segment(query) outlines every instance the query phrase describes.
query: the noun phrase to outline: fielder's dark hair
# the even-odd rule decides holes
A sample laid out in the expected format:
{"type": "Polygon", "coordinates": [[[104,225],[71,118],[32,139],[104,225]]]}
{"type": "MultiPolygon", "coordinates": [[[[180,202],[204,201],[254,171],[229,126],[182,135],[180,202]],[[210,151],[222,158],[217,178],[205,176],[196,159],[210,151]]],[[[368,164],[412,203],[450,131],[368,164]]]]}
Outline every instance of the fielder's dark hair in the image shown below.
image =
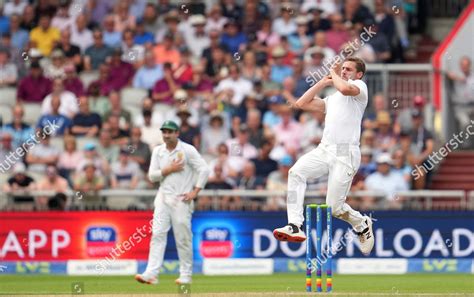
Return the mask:
{"type": "Polygon", "coordinates": [[[349,57],[345,59],[344,62],[351,61],[349,62],[353,62],[356,64],[356,68],[357,72],[362,72],[364,76],[365,75],[366,69],[365,63],[362,59],[355,57],[349,57]]]}

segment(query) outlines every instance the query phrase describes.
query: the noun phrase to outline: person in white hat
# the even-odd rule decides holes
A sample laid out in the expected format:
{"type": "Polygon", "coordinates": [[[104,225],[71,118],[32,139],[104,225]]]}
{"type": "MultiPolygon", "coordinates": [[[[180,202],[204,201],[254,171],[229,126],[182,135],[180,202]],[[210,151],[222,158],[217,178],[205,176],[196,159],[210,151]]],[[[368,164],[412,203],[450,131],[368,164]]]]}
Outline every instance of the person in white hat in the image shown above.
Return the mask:
{"type": "Polygon", "coordinates": [[[350,224],[359,237],[361,253],[369,255],[374,245],[374,237],[372,229],[372,220],[368,217],[353,209],[346,202],[346,196],[350,189],[353,178],[359,167],[361,158],[360,145],[361,126],[363,114],[368,102],[368,94],[367,85],[361,79],[365,73],[365,63],[361,59],[349,57],[342,64],[335,64],[330,71],[330,75],[325,76],[303,94],[295,104],[295,107],[310,111],[319,111],[325,113],[325,126],[321,142],[318,147],[302,156],[289,171],[287,204],[288,224],[273,231],[275,238],[281,241],[301,242],[306,240],[306,236],[302,229],[304,220],[304,205],[305,193],[308,179],[313,179],[328,175],[328,184],[326,200],[326,204],[331,207],[332,215],[350,224]],[[338,91],[323,99],[319,98],[318,94],[329,85],[333,87],[338,91]]]}

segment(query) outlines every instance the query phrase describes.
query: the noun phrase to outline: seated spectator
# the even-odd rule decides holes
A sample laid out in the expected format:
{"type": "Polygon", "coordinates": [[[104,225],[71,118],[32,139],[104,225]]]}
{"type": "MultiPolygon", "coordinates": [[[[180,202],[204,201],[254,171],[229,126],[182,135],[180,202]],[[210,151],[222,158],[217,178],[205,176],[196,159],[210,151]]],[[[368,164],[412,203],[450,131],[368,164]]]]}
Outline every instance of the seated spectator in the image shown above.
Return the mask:
{"type": "Polygon", "coordinates": [[[138,185],[140,177],[142,176],[139,165],[134,161],[129,158],[130,151],[126,148],[122,148],[120,151],[119,160],[112,164],[111,167],[110,184],[112,189],[136,189],[138,185]]]}
{"type": "Polygon", "coordinates": [[[127,86],[131,86],[132,81],[135,71],[133,65],[129,63],[122,61],[121,56],[122,58],[122,51],[119,49],[115,49],[112,55],[111,60],[109,67],[109,75],[108,79],[112,84],[113,90],[118,91],[127,86]]]}
{"type": "Polygon", "coordinates": [[[282,84],[285,78],[289,76],[292,76],[293,72],[292,68],[285,64],[283,59],[286,55],[287,53],[285,49],[279,46],[280,47],[275,47],[272,51],[273,65],[272,63],[271,70],[271,80],[276,83],[281,84],[282,84]]]}
{"type": "Polygon", "coordinates": [[[190,61],[190,51],[185,48],[181,50],[181,58],[179,64],[174,67],[173,68],[173,77],[182,85],[190,85],[193,77],[193,67],[190,61]]]}
{"type": "Polygon", "coordinates": [[[290,107],[286,105],[280,108],[280,115],[282,120],[280,123],[273,127],[273,132],[276,137],[277,144],[283,145],[288,153],[292,154],[300,149],[301,145],[302,135],[302,128],[300,124],[294,120],[292,111],[290,107]]]}
{"type": "Polygon", "coordinates": [[[18,77],[18,71],[16,65],[11,62],[9,58],[10,54],[8,50],[3,48],[0,48],[0,87],[12,86],[16,84],[18,77]]]}
{"type": "Polygon", "coordinates": [[[30,31],[34,28],[36,27],[38,19],[36,14],[35,16],[35,7],[32,5],[27,5],[24,10],[23,13],[23,17],[21,23],[21,28],[26,29],[24,30],[30,31]]]}
{"type": "Polygon", "coordinates": [[[261,147],[262,144],[264,140],[264,136],[262,127],[261,118],[261,114],[259,110],[255,108],[251,109],[248,109],[247,114],[246,124],[249,129],[249,141],[251,144],[257,148],[261,147]]]}
{"type": "MultiPolygon", "coordinates": [[[[410,106],[403,108],[398,114],[396,118],[397,122],[395,124],[393,128],[395,133],[399,134],[404,131],[411,131],[413,128],[412,114],[414,110],[418,110],[419,112],[423,113],[427,101],[424,96],[419,95],[415,95],[412,99],[410,106]]],[[[455,114],[458,115],[458,114],[455,110],[455,114]]]]}
{"type": "Polygon", "coordinates": [[[72,136],[65,136],[64,139],[64,151],[60,153],[57,165],[58,171],[61,176],[68,180],[69,184],[72,184],[72,174],[76,168],[76,167],[83,158],[83,153],[77,150],[77,146],[76,139],[72,136]]]}
{"type": "Polygon", "coordinates": [[[30,41],[33,43],[34,47],[38,48],[44,56],[49,56],[53,48],[55,43],[60,40],[60,32],[57,28],[51,27],[51,18],[48,14],[44,14],[39,16],[39,26],[30,31],[30,41]]]}
{"type": "Polygon", "coordinates": [[[454,114],[458,124],[458,129],[465,129],[470,123],[470,121],[474,112],[474,74],[471,67],[471,59],[467,56],[462,56],[459,62],[459,69],[456,71],[450,71],[447,73],[448,77],[453,83],[453,87],[454,91],[451,99],[454,106],[454,114]]]}
{"type": "Polygon", "coordinates": [[[240,105],[244,99],[244,97],[252,92],[253,84],[248,80],[243,78],[240,72],[239,67],[235,64],[231,64],[229,67],[229,77],[221,80],[214,90],[216,97],[224,96],[227,103],[234,107],[236,107],[240,105]]]}
{"type": "Polygon", "coordinates": [[[154,35],[148,31],[147,31],[145,27],[144,20],[139,20],[136,25],[136,27],[134,39],[134,43],[138,45],[144,45],[148,43],[150,44],[154,43],[154,35]]]}
{"type": "Polygon", "coordinates": [[[303,53],[310,45],[311,41],[308,35],[307,36],[308,25],[307,25],[309,20],[306,15],[300,15],[294,20],[297,26],[297,30],[292,34],[287,37],[289,42],[291,51],[299,55],[303,53]]]}
{"type": "Polygon", "coordinates": [[[413,183],[415,189],[422,189],[426,188],[427,182],[436,164],[431,164],[431,158],[429,162],[428,157],[432,154],[434,145],[433,137],[430,131],[423,126],[423,114],[418,110],[413,110],[412,116],[413,126],[411,133],[412,144],[410,154],[411,164],[415,169],[413,174],[415,175],[413,183]]]}
{"type": "Polygon", "coordinates": [[[114,30],[118,32],[123,32],[128,29],[129,30],[133,30],[135,29],[136,21],[136,17],[133,15],[129,13],[131,7],[129,2],[119,2],[116,6],[116,12],[111,16],[113,16],[114,24],[114,30]]]}
{"type": "Polygon", "coordinates": [[[81,80],[77,76],[75,67],[71,64],[67,64],[64,66],[65,78],[63,81],[64,86],[65,90],[70,92],[72,93],[77,97],[84,96],[85,94],[84,86],[81,80]]]}
{"type": "Polygon", "coordinates": [[[94,166],[97,173],[103,176],[108,176],[110,172],[110,167],[107,161],[104,156],[98,154],[97,147],[96,143],[91,142],[85,144],[81,160],[77,163],[75,175],[76,176],[80,175],[81,172],[84,171],[87,164],[92,163],[94,166]]]}
{"type": "Polygon", "coordinates": [[[167,33],[164,37],[163,41],[155,46],[153,50],[156,64],[164,64],[168,63],[173,66],[177,66],[179,64],[181,57],[179,50],[175,47],[175,36],[169,33],[167,33]]]}
{"type": "Polygon", "coordinates": [[[200,146],[201,140],[201,134],[199,128],[189,123],[189,120],[192,114],[185,105],[177,110],[176,114],[180,120],[180,140],[190,144],[197,148],[201,147],[200,146]]]}
{"type": "Polygon", "coordinates": [[[248,160],[257,157],[258,153],[257,149],[249,142],[249,130],[247,124],[241,124],[238,130],[235,138],[230,139],[225,143],[228,147],[231,156],[242,158],[248,160]]]}
{"type": "Polygon", "coordinates": [[[362,176],[364,180],[367,176],[368,176],[376,171],[377,169],[376,163],[374,161],[372,153],[372,149],[369,147],[363,146],[361,149],[361,160],[360,165],[358,171],[362,176]]]}
{"type": "MultiPolygon", "coordinates": [[[[321,15],[324,11],[320,6],[316,6],[314,2],[312,1],[305,1],[305,4],[314,5],[313,7],[309,8],[308,13],[308,17],[310,20],[308,26],[308,33],[311,37],[313,35],[318,31],[326,31],[330,29],[331,28],[331,24],[328,19],[327,19],[321,15]]],[[[335,4],[330,0],[325,2],[328,3],[328,1],[330,5],[334,6],[334,13],[335,11],[335,4]]],[[[302,9],[303,11],[303,6],[302,9]]]]}
{"type": "Polygon", "coordinates": [[[266,182],[267,179],[271,172],[275,171],[278,167],[278,163],[274,160],[270,158],[270,152],[272,151],[273,147],[272,143],[264,139],[259,149],[258,157],[250,159],[254,164],[256,169],[255,173],[257,177],[262,178],[266,182]]]}
{"type": "Polygon", "coordinates": [[[217,31],[219,32],[223,30],[225,24],[227,23],[228,19],[222,15],[222,11],[220,6],[218,4],[214,4],[210,9],[208,13],[208,16],[205,28],[206,32],[217,31]]]}
{"type": "Polygon", "coordinates": [[[141,127],[145,124],[144,121],[145,116],[144,115],[145,111],[149,112],[151,115],[151,119],[152,125],[153,125],[159,128],[164,121],[166,117],[163,113],[159,111],[155,111],[153,107],[154,104],[151,98],[147,97],[144,97],[142,103],[142,113],[140,114],[136,114],[133,119],[133,126],[141,127]]]}
{"type": "Polygon", "coordinates": [[[245,159],[235,156],[229,154],[229,148],[225,143],[221,143],[218,147],[218,157],[210,162],[211,173],[210,178],[213,177],[213,169],[217,164],[221,164],[224,176],[231,178],[236,180],[240,172],[241,172],[246,161],[245,159]]]}
{"type": "MultiPolygon", "coordinates": [[[[373,105],[372,110],[367,110],[364,116],[363,123],[363,128],[366,129],[375,129],[377,128],[377,124],[376,119],[379,112],[386,111],[387,109],[387,99],[383,93],[376,93],[372,98],[373,105]]],[[[410,117],[409,115],[410,119],[411,121],[411,115],[410,117]]]]}
{"type": "Polygon", "coordinates": [[[314,46],[308,48],[305,52],[304,60],[309,62],[312,58],[312,54],[313,55],[317,52],[321,53],[324,57],[326,63],[327,62],[332,61],[336,54],[335,50],[328,46],[326,33],[323,31],[318,31],[314,36],[314,46]]]}
{"type": "MultiPolygon", "coordinates": [[[[391,207],[395,207],[401,202],[400,198],[396,196],[397,192],[402,191],[407,191],[409,188],[408,183],[404,180],[403,176],[395,172],[391,169],[392,161],[390,154],[385,153],[378,156],[377,160],[377,172],[370,174],[365,181],[365,185],[367,190],[372,191],[377,191],[384,192],[387,196],[388,202],[391,207]]],[[[369,205],[373,205],[373,200],[371,201],[365,201],[365,203],[369,203],[369,205]]]]}
{"type": "MultiPolygon", "coordinates": [[[[206,184],[205,189],[210,190],[232,190],[235,185],[234,181],[223,174],[223,169],[221,164],[217,163],[214,167],[214,171],[212,175],[208,180],[206,184]]],[[[237,210],[239,205],[235,202],[236,198],[228,196],[223,197],[218,199],[219,203],[215,203],[220,205],[219,210],[237,210]]],[[[213,203],[215,202],[212,200],[217,198],[213,197],[203,196],[205,197],[199,197],[196,208],[199,210],[210,210],[213,203]]]]}
{"type": "MultiPolygon", "coordinates": [[[[235,187],[242,190],[263,190],[265,187],[265,180],[255,175],[256,169],[254,163],[250,161],[247,161],[244,166],[242,171],[238,179],[235,187]]],[[[242,204],[240,197],[236,197],[235,203],[240,206],[243,205],[247,209],[255,211],[259,209],[262,205],[265,199],[264,197],[248,197],[242,204]]]]}
{"type": "MultiPolygon", "coordinates": [[[[10,27],[11,43],[13,47],[19,51],[23,50],[25,48],[29,41],[29,32],[20,27],[21,21],[21,15],[23,14],[13,14],[10,18],[10,27]]],[[[26,5],[26,3],[22,2],[21,3],[26,5]]]]}
{"type": "Polygon", "coordinates": [[[281,36],[288,36],[296,32],[297,28],[297,26],[293,17],[290,13],[290,11],[287,7],[283,5],[281,8],[280,12],[280,17],[276,18],[273,22],[272,26],[272,30],[276,33],[281,36]]]}
{"type": "Polygon", "coordinates": [[[204,72],[204,67],[199,65],[198,65],[193,68],[193,77],[191,82],[182,86],[184,87],[189,86],[190,88],[191,97],[200,97],[205,99],[209,99],[213,94],[212,94],[214,86],[212,80],[207,77],[204,72]]]}
{"type": "MultiPolygon", "coordinates": [[[[146,5],[142,20],[146,31],[149,32],[155,32],[162,26],[162,22],[161,15],[159,17],[158,12],[157,5],[153,3],[148,2],[146,5]]],[[[165,13],[166,12],[171,8],[171,4],[167,4],[169,5],[160,5],[160,9],[161,7],[165,13]]]]}
{"type": "MultiPolygon", "coordinates": [[[[308,76],[310,76],[314,79],[318,80],[329,73],[329,72],[325,64],[327,60],[323,50],[320,46],[316,46],[311,48],[307,51],[308,56],[305,60],[305,64],[304,73],[308,76]]],[[[311,83],[314,84],[314,82],[311,83]]]]}
{"type": "Polygon", "coordinates": [[[34,102],[38,103],[42,102],[45,97],[52,91],[52,81],[45,77],[43,74],[42,68],[38,62],[32,62],[30,66],[30,74],[22,79],[18,85],[17,96],[17,100],[20,102],[34,102]]]}
{"type": "Polygon", "coordinates": [[[110,79],[110,69],[109,65],[105,64],[101,64],[99,68],[99,78],[91,83],[88,88],[87,93],[90,95],[99,96],[105,96],[109,95],[110,92],[114,90],[114,85],[112,81],[110,79]]]}
{"type": "Polygon", "coordinates": [[[267,131],[271,131],[277,125],[281,122],[281,117],[279,111],[281,107],[285,104],[285,102],[282,96],[273,96],[268,100],[269,108],[265,113],[263,117],[263,125],[265,130],[267,131]]]}
{"type": "Polygon", "coordinates": [[[411,185],[411,174],[412,166],[408,165],[406,160],[406,156],[403,150],[402,149],[398,149],[393,152],[392,156],[393,162],[393,171],[396,173],[400,174],[408,184],[409,185],[411,185]]]}
{"type": "Polygon", "coordinates": [[[119,124],[120,128],[121,128],[128,131],[130,127],[131,121],[131,113],[122,106],[121,97],[120,93],[116,91],[114,91],[109,94],[109,99],[111,107],[110,111],[105,114],[104,119],[106,121],[108,121],[111,116],[115,116],[119,118],[119,124]]]}
{"type": "Polygon", "coordinates": [[[103,33],[104,37],[104,44],[109,47],[112,48],[120,48],[120,46],[122,42],[122,36],[121,32],[115,30],[115,23],[114,18],[112,15],[108,15],[104,18],[103,25],[104,29],[103,33]]]}
{"type": "Polygon", "coordinates": [[[209,123],[209,127],[205,131],[207,132],[202,134],[202,144],[201,151],[206,154],[217,155],[217,149],[219,144],[224,142],[230,139],[230,135],[229,130],[224,127],[223,117],[220,112],[216,111],[211,113],[209,123]]]}
{"type": "Polygon", "coordinates": [[[313,149],[317,147],[320,143],[323,135],[324,128],[325,114],[320,111],[313,111],[313,112],[305,114],[309,116],[309,119],[306,119],[302,125],[302,130],[303,128],[301,139],[301,147],[303,151],[308,152],[313,149]]]}
{"type": "Polygon", "coordinates": [[[28,152],[26,156],[26,163],[28,164],[28,168],[30,172],[44,173],[48,165],[56,166],[60,156],[60,150],[50,144],[50,136],[47,131],[43,131],[40,135],[40,143],[33,146],[28,152]]]}
{"type": "Polygon", "coordinates": [[[25,164],[18,162],[13,167],[12,173],[13,175],[8,179],[6,184],[4,184],[2,189],[4,193],[11,194],[15,195],[13,199],[15,209],[17,208],[21,210],[28,211],[33,210],[34,206],[34,197],[29,195],[26,193],[19,194],[18,192],[28,191],[32,191],[36,189],[36,185],[34,179],[27,174],[25,164]]]}
{"type": "Polygon", "coordinates": [[[95,166],[93,162],[89,162],[84,164],[84,168],[78,174],[74,181],[74,191],[78,191],[80,193],[82,208],[89,209],[101,209],[101,198],[97,192],[105,188],[106,184],[102,174],[98,173],[95,166]]]}
{"type": "Polygon", "coordinates": [[[56,78],[53,82],[53,89],[51,93],[45,97],[42,103],[41,110],[41,114],[44,115],[51,114],[53,110],[52,109],[52,98],[54,97],[58,99],[60,104],[58,113],[70,119],[72,119],[79,110],[79,105],[76,96],[71,92],[64,90],[64,85],[62,79],[56,78]]]}
{"type": "Polygon", "coordinates": [[[13,139],[12,135],[7,132],[4,132],[0,134],[1,139],[0,154],[0,161],[1,159],[0,166],[2,170],[3,168],[2,172],[7,172],[12,170],[13,169],[13,165],[18,161],[18,157],[14,157],[15,155],[14,151],[15,149],[13,146],[13,139]],[[11,160],[14,159],[16,160],[11,160]]]}
{"type": "Polygon", "coordinates": [[[53,88],[54,86],[54,79],[64,79],[65,77],[64,64],[65,63],[64,54],[61,49],[54,49],[51,53],[50,57],[51,59],[51,63],[46,65],[45,70],[45,76],[50,79],[53,80],[53,88]]]}
{"type": "Polygon", "coordinates": [[[106,114],[111,111],[111,107],[110,102],[106,96],[100,94],[99,85],[92,86],[94,87],[88,89],[90,111],[96,113],[100,115],[102,119],[104,119],[106,114]]]}
{"type": "Polygon", "coordinates": [[[69,63],[73,63],[73,64],[78,70],[82,70],[83,66],[82,63],[81,50],[78,46],[71,44],[71,34],[69,29],[61,32],[61,35],[60,44],[55,48],[61,50],[64,55],[67,59],[68,64],[69,63]]]}
{"type": "Polygon", "coordinates": [[[363,5],[361,1],[346,1],[342,7],[341,13],[344,17],[344,21],[348,23],[351,26],[361,27],[366,24],[371,24],[374,22],[374,18],[372,14],[368,8],[364,5],[363,5]]]}
{"type": "Polygon", "coordinates": [[[55,192],[55,195],[51,197],[42,196],[36,197],[36,209],[40,210],[44,210],[48,209],[48,201],[51,199],[56,199],[55,196],[59,194],[65,194],[69,190],[69,186],[67,180],[59,175],[57,169],[54,165],[49,165],[46,169],[46,176],[38,182],[37,187],[38,191],[51,191],[55,192]]]}
{"type": "Polygon", "coordinates": [[[102,126],[102,121],[100,115],[96,113],[90,112],[89,101],[86,96],[79,97],[79,112],[74,117],[72,121],[72,127],[71,129],[72,135],[76,136],[97,137],[102,126]]]}
{"type": "Polygon", "coordinates": [[[141,131],[139,127],[131,128],[130,140],[126,147],[129,151],[129,159],[139,164],[140,167],[143,172],[147,172],[148,170],[151,157],[151,151],[148,144],[144,143],[141,139],[142,135],[141,131]]]}
{"type": "Polygon", "coordinates": [[[338,13],[334,13],[329,19],[331,23],[331,29],[327,31],[326,30],[326,34],[327,46],[336,52],[340,52],[339,51],[343,44],[347,43],[350,39],[350,36],[345,26],[343,16],[338,13]]]}
{"type": "Polygon", "coordinates": [[[240,51],[241,46],[246,44],[248,42],[245,34],[241,30],[240,25],[235,19],[230,19],[224,26],[224,30],[221,39],[221,44],[227,48],[230,53],[235,53],[240,51]]]}
{"type": "Polygon", "coordinates": [[[62,2],[57,8],[56,13],[51,22],[52,26],[56,28],[62,32],[66,31],[71,29],[74,23],[75,17],[70,15],[69,14],[69,4],[66,2],[62,2]]]}
{"type": "MultiPolygon", "coordinates": [[[[288,174],[289,170],[294,163],[292,157],[287,155],[278,161],[278,170],[271,173],[268,177],[266,185],[266,190],[279,191],[286,191],[288,182],[288,174]]],[[[273,196],[268,198],[264,210],[269,211],[275,211],[285,209],[287,201],[284,196],[273,196]]],[[[291,193],[288,193],[290,198],[291,193]]]]}
{"type": "Polygon", "coordinates": [[[368,42],[372,47],[375,53],[376,57],[375,63],[385,63],[389,62],[392,56],[391,54],[390,41],[384,33],[379,30],[379,26],[377,24],[373,24],[369,26],[374,33],[372,38],[368,42]]]}
{"type": "Polygon", "coordinates": [[[117,161],[118,160],[119,152],[119,146],[114,144],[113,144],[111,136],[110,131],[103,128],[100,132],[99,139],[99,143],[97,147],[97,150],[100,156],[104,157],[109,164],[111,164],[117,161]]]}
{"type": "Polygon", "coordinates": [[[173,94],[180,88],[180,84],[178,80],[173,76],[171,64],[166,63],[163,70],[164,74],[163,78],[157,81],[154,86],[152,92],[152,98],[155,103],[173,104],[173,94]]]}
{"type": "Polygon", "coordinates": [[[13,137],[13,149],[15,150],[16,148],[21,147],[26,144],[27,140],[31,139],[31,135],[32,135],[34,131],[32,127],[28,123],[23,122],[24,112],[23,106],[20,104],[16,104],[12,109],[13,121],[4,125],[2,131],[9,134],[13,137]]]}
{"type": "Polygon", "coordinates": [[[143,113],[144,124],[140,127],[141,129],[142,135],[142,139],[145,143],[149,145],[151,151],[154,147],[163,143],[163,139],[161,129],[160,131],[161,124],[153,124],[152,119],[152,114],[150,110],[144,110],[143,113]]]}
{"type": "Polygon", "coordinates": [[[9,17],[10,19],[10,27],[11,25],[11,19],[15,16],[20,16],[24,13],[25,8],[28,4],[27,2],[23,1],[13,0],[15,1],[7,1],[4,5],[3,11],[3,15],[9,17]]]}
{"type": "Polygon", "coordinates": [[[153,52],[149,51],[144,54],[144,65],[139,68],[134,77],[133,82],[133,87],[145,89],[150,90],[154,87],[155,83],[163,78],[164,74],[163,67],[161,64],[155,64],[155,58],[153,52]]]}
{"type": "Polygon", "coordinates": [[[59,95],[53,94],[48,102],[51,106],[51,108],[48,108],[48,113],[42,115],[38,121],[36,128],[46,132],[46,129],[51,129],[52,131],[51,136],[59,136],[66,135],[70,134],[72,125],[71,119],[59,113],[61,104],[60,100],[61,100],[59,95]]]}
{"type": "Polygon", "coordinates": [[[79,14],[76,19],[75,26],[72,26],[70,39],[72,44],[80,48],[81,54],[85,54],[87,48],[93,45],[94,41],[93,35],[92,31],[87,28],[87,20],[85,14],[79,14]]]}
{"type": "Polygon", "coordinates": [[[196,14],[189,18],[190,25],[192,26],[192,33],[185,35],[185,41],[187,46],[190,50],[192,54],[192,58],[196,59],[200,59],[204,50],[209,47],[210,43],[210,39],[205,29],[206,23],[206,18],[200,14],[196,14]]]}
{"type": "Polygon", "coordinates": [[[94,70],[98,70],[100,65],[106,62],[107,58],[112,55],[113,49],[104,44],[103,39],[103,34],[100,29],[96,29],[93,33],[94,44],[87,48],[85,52],[84,63],[84,69],[87,71],[94,70]]]}
{"type": "Polygon", "coordinates": [[[120,119],[117,115],[112,115],[108,117],[108,121],[107,122],[109,126],[110,124],[110,131],[112,138],[114,144],[119,145],[119,146],[124,145],[128,142],[129,136],[129,130],[123,129],[120,126],[120,119]]]}
{"type": "Polygon", "coordinates": [[[387,111],[380,111],[377,115],[376,122],[377,128],[375,137],[375,141],[379,149],[384,152],[388,152],[393,149],[397,141],[397,140],[392,130],[392,123],[390,115],[387,111]]]}
{"type": "Polygon", "coordinates": [[[262,92],[266,98],[270,98],[274,96],[280,95],[281,91],[281,85],[275,82],[271,79],[271,71],[272,69],[270,65],[266,64],[262,66],[262,77],[260,83],[262,87],[262,92]]]}

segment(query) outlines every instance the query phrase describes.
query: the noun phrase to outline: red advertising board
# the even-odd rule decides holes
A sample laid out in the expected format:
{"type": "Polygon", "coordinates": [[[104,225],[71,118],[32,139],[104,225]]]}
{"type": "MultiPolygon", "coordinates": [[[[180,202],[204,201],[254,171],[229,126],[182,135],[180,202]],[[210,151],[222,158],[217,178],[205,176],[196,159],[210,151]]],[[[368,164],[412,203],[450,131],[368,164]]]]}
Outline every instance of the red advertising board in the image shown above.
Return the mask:
{"type": "Polygon", "coordinates": [[[108,256],[116,258],[146,260],[148,256],[151,228],[152,212],[96,212],[8,212],[0,214],[0,260],[53,260],[92,259],[103,258],[108,256]]]}

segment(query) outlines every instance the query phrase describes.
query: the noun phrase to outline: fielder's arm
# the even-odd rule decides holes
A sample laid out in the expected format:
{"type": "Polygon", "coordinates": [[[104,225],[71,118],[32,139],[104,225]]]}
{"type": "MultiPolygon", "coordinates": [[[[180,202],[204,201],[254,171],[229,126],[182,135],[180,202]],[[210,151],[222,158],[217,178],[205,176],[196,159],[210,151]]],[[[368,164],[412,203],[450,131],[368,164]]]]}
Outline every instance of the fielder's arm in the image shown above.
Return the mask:
{"type": "Polygon", "coordinates": [[[356,86],[341,78],[334,70],[335,69],[331,69],[330,71],[333,82],[334,87],[345,96],[356,96],[360,94],[360,89],[356,86]]]}
{"type": "Polygon", "coordinates": [[[310,111],[318,111],[325,112],[325,102],[319,97],[316,95],[319,93],[327,86],[332,85],[332,78],[326,76],[313,86],[306,91],[296,102],[294,106],[300,109],[310,111]]]}
{"type": "Polygon", "coordinates": [[[148,175],[150,181],[155,182],[161,181],[163,178],[172,173],[180,171],[184,168],[184,162],[176,160],[171,162],[172,163],[163,168],[160,168],[159,161],[159,153],[158,151],[159,147],[155,147],[152,154],[148,175]]]}

